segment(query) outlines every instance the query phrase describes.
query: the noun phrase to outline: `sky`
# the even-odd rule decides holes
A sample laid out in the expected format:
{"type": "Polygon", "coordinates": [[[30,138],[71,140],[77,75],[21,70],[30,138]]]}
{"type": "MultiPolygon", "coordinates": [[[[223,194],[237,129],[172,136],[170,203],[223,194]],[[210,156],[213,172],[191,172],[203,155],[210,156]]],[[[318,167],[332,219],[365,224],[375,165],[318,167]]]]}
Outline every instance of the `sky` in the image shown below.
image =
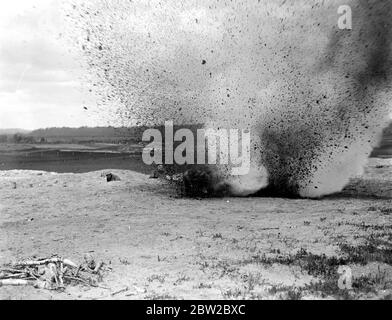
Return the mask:
{"type": "Polygon", "coordinates": [[[62,36],[63,23],[59,16],[60,0],[13,0],[0,2],[0,129],[10,128],[33,129],[51,127],[55,126],[60,127],[66,126],[73,127],[102,125],[90,111],[90,106],[95,105],[95,98],[89,95],[82,85],[81,78],[82,69],[77,60],[69,51],[62,36]]]}
{"type": "Polygon", "coordinates": [[[51,127],[55,126],[60,127],[67,126],[72,127],[106,125],[103,118],[99,118],[93,110],[97,99],[88,93],[82,79],[83,69],[79,64],[79,60],[69,50],[62,35],[64,31],[64,24],[60,17],[60,0],[13,0],[11,1],[0,1],[0,129],[12,128],[33,129],[51,127]]]}

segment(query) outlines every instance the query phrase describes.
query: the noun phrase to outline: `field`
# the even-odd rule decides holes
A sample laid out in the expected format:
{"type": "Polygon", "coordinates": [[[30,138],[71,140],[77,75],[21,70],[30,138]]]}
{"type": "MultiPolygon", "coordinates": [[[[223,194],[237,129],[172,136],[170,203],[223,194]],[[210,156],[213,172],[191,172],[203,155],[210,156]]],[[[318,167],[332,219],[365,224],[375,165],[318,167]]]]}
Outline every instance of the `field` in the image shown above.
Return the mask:
{"type": "Polygon", "coordinates": [[[148,173],[151,169],[145,166],[141,160],[141,147],[138,145],[131,146],[124,152],[122,145],[116,144],[93,143],[89,144],[0,144],[0,170],[11,170],[15,169],[22,170],[39,170],[51,172],[66,173],[83,173],[111,168],[116,169],[133,170],[139,172],[148,173]]]}
{"type": "Polygon", "coordinates": [[[30,151],[31,146],[3,146],[1,161],[4,169],[19,169],[0,172],[0,264],[31,257],[46,257],[56,254],[80,263],[87,254],[110,267],[103,277],[102,288],[92,288],[81,285],[67,288],[64,292],[46,291],[32,288],[0,287],[0,299],[258,299],[392,299],[392,159],[371,158],[364,176],[356,179],[340,194],[319,200],[272,198],[243,198],[191,199],[179,197],[172,185],[164,181],[148,179],[149,169],[140,164],[135,151],[128,154],[114,153],[118,148],[110,145],[74,146],[38,146],[30,151]],[[341,290],[338,286],[340,266],[349,266],[352,271],[352,290],[341,290]],[[101,174],[105,172],[112,172],[121,177],[122,181],[107,183],[101,174]],[[23,155],[31,159],[22,161],[23,155]],[[47,171],[24,171],[20,169],[47,171]]]}

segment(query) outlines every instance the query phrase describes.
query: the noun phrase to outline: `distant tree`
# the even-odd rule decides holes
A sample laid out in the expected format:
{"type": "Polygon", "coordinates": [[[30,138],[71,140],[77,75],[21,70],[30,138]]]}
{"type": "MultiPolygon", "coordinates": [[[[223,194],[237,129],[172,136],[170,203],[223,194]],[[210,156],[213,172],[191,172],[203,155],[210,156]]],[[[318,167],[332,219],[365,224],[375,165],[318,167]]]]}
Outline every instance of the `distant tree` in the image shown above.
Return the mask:
{"type": "Polygon", "coordinates": [[[24,143],[31,144],[36,142],[36,141],[33,137],[29,136],[22,136],[22,142],[24,143]]]}
{"type": "Polygon", "coordinates": [[[12,141],[17,144],[22,142],[23,138],[20,134],[14,134],[13,137],[12,141]]]}

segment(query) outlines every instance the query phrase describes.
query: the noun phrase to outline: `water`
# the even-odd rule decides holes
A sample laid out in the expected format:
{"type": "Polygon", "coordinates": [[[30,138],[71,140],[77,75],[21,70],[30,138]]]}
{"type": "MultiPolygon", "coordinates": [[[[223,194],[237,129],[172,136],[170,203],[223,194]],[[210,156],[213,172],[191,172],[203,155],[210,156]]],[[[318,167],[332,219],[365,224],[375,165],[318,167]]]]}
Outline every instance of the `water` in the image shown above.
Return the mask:
{"type": "Polygon", "coordinates": [[[54,147],[50,149],[21,150],[9,152],[2,152],[0,159],[0,170],[29,170],[62,173],[84,173],[110,169],[131,170],[146,174],[151,173],[151,168],[143,164],[140,153],[119,153],[92,151],[65,151],[59,150],[54,147]]]}

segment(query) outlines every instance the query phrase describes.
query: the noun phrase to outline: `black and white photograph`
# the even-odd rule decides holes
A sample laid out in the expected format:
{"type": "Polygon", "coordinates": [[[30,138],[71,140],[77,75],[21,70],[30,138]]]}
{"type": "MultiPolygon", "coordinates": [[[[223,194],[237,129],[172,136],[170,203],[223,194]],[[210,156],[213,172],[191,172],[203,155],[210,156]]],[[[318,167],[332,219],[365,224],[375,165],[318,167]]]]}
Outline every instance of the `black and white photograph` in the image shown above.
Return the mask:
{"type": "Polygon", "coordinates": [[[0,2],[0,300],[136,301],[147,303],[141,313],[152,318],[210,315],[246,317],[247,302],[301,300],[392,300],[392,0],[5,0],[0,2]],[[175,301],[200,301],[185,308],[173,306],[175,301]]]}

